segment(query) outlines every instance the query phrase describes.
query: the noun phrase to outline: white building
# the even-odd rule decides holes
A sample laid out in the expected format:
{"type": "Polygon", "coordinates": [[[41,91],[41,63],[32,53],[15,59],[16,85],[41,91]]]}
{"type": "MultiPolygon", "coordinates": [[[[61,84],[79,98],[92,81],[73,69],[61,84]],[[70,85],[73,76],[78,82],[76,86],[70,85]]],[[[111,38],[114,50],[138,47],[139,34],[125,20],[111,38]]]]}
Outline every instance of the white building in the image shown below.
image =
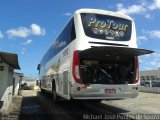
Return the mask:
{"type": "Polygon", "coordinates": [[[23,77],[23,74],[21,73],[14,72],[13,85],[13,95],[18,95],[18,91],[23,77]]]}
{"type": "Polygon", "coordinates": [[[32,78],[24,77],[22,81],[22,85],[24,83],[26,83],[28,87],[32,86],[36,86],[36,81],[37,83],[36,79],[32,78]]]}
{"type": "Polygon", "coordinates": [[[20,69],[18,62],[18,58],[17,54],[2,52],[0,52],[0,113],[6,113],[8,109],[9,105],[10,104],[12,100],[13,88],[13,77],[14,69],[20,69]]]}
{"type": "Polygon", "coordinates": [[[160,70],[147,70],[145,71],[140,71],[140,77],[141,83],[153,81],[151,82],[160,82],[160,70]]]}

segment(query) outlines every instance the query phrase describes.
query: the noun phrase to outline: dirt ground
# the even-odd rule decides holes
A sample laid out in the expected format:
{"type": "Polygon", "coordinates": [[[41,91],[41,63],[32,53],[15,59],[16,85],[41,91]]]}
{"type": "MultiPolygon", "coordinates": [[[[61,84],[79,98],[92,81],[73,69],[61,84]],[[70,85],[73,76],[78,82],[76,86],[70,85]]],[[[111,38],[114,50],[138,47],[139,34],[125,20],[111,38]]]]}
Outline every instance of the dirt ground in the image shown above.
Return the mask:
{"type": "Polygon", "coordinates": [[[132,111],[129,113],[133,114],[131,113],[136,114],[160,114],[160,94],[148,93],[146,93],[140,92],[139,96],[136,98],[130,99],[120,100],[104,101],[102,103],[111,105],[120,107],[121,108],[128,109],[126,110],[132,111]]]}
{"type": "MultiPolygon", "coordinates": [[[[68,101],[64,102],[59,105],[55,105],[50,97],[46,96],[46,94],[42,95],[40,91],[30,90],[29,91],[25,90],[26,91],[22,91],[21,96],[17,96],[13,97],[13,102],[10,107],[9,111],[9,115],[5,118],[16,120],[19,118],[19,120],[32,120],[30,119],[45,120],[49,118],[41,113],[45,113],[56,112],[52,115],[57,115],[57,111],[60,115],[60,113],[65,113],[67,117],[68,116],[69,116],[73,117],[70,114],[74,111],[78,113],[82,112],[83,113],[88,112],[92,113],[93,111],[102,114],[103,112],[110,111],[110,112],[122,114],[126,115],[149,114],[160,114],[160,101],[159,103],[160,98],[160,94],[146,93],[142,93],[141,91],[139,95],[137,98],[120,100],[108,100],[110,101],[103,100],[101,103],[97,104],[91,104],[91,105],[88,103],[84,104],[84,103],[79,106],[83,106],[82,109],[78,107],[80,110],[77,109],[77,103],[73,103],[68,101]],[[34,114],[34,118],[30,116],[32,118],[27,118],[29,114],[34,114]]],[[[70,117],[69,118],[69,120],[71,120],[70,117]]],[[[66,117],[65,120],[67,120],[66,117]]],[[[136,117],[131,117],[134,118],[136,117]]]]}

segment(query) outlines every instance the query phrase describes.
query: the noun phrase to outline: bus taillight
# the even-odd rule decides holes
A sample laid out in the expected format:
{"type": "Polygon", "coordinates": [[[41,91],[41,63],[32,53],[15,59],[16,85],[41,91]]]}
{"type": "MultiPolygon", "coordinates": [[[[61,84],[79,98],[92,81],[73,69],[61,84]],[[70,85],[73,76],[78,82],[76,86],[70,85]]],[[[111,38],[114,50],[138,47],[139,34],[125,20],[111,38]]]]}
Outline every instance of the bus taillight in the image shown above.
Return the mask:
{"type": "Polygon", "coordinates": [[[136,64],[135,62],[136,66],[136,70],[134,82],[135,84],[138,83],[139,79],[139,64],[138,57],[136,57],[136,64]]]}
{"type": "Polygon", "coordinates": [[[78,51],[74,51],[73,58],[72,71],[72,72],[74,79],[77,83],[82,83],[82,80],[80,78],[80,69],[79,56],[79,52],[78,51]]]}

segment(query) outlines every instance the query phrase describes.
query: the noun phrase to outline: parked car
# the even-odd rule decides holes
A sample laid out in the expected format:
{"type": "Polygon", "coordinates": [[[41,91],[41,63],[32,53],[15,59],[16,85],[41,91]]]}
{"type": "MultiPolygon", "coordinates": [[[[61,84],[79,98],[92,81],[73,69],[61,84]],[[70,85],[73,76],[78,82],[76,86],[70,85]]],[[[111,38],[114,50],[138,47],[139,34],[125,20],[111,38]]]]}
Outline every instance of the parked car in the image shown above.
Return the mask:
{"type": "Polygon", "coordinates": [[[150,87],[150,83],[149,82],[145,82],[144,85],[146,87],[150,87]]]}
{"type": "MultiPolygon", "coordinates": [[[[160,87],[160,82],[151,82],[153,88],[154,87],[160,87]]],[[[141,83],[141,86],[150,87],[150,83],[148,82],[144,82],[146,83],[141,83]]]]}
{"type": "Polygon", "coordinates": [[[29,90],[29,88],[26,82],[22,84],[21,85],[21,89],[24,90],[29,90]]]}
{"type": "Polygon", "coordinates": [[[152,82],[152,87],[156,87],[156,82],[152,82]]]}
{"type": "Polygon", "coordinates": [[[157,82],[156,85],[156,87],[160,87],[160,82],[157,82]]]}

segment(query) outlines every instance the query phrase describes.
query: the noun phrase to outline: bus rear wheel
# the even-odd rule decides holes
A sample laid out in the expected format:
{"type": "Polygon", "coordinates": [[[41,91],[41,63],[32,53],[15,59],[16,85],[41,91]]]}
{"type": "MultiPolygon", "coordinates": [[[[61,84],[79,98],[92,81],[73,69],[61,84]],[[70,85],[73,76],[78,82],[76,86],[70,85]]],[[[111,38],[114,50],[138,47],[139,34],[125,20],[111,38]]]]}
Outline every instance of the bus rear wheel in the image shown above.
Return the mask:
{"type": "Polygon", "coordinates": [[[60,99],[56,92],[56,85],[54,81],[52,84],[52,94],[54,103],[58,103],[60,99]]]}

